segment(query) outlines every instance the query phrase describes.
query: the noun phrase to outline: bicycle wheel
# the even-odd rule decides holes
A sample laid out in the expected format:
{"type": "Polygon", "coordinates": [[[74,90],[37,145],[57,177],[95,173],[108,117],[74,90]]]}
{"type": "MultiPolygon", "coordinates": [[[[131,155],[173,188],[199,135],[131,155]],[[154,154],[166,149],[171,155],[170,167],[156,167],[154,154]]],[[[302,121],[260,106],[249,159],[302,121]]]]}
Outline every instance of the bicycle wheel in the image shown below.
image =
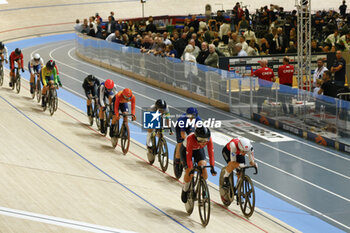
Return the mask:
{"type": "Polygon", "coordinates": [[[94,120],[93,116],[93,112],[94,111],[90,110],[90,115],[88,117],[90,126],[94,125],[93,124],[93,120],[94,120]]]}
{"type": "Polygon", "coordinates": [[[168,153],[168,149],[166,140],[163,138],[161,138],[160,141],[159,145],[158,158],[162,171],[165,172],[167,170],[168,166],[169,158],[168,153]]]}
{"type": "Polygon", "coordinates": [[[44,113],[45,112],[47,108],[48,104],[48,94],[49,92],[48,89],[45,95],[45,98],[46,102],[43,108],[44,113]]]}
{"type": "Polygon", "coordinates": [[[56,112],[58,108],[58,101],[57,92],[55,88],[54,91],[54,112],[56,112]]]}
{"type": "Polygon", "coordinates": [[[149,149],[148,150],[147,154],[148,160],[151,165],[154,163],[156,150],[156,142],[155,135],[153,132],[151,136],[152,147],[149,149]]]}
{"type": "Polygon", "coordinates": [[[118,146],[119,132],[119,120],[116,121],[115,130],[114,137],[111,138],[112,146],[114,148],[116,148],[117,144],[118,146]]]}
{"type": "Polygon", "coordinates": [[[41,83],[39,79],[40,78],[37,78],[36,87],[36,92],[37,92],[36,94],[37,98],[37,102],[40,103],[41,97],[42,96],[41,91],[41,83]]]}
{"type": "Polygon", "coordinates": [[[106,136],[107,134],[109,123],[108,125],[108,120],[107,116],[108,118],[107,111],[108,110],[104,111],[104,119],[105,119],[104,123],[105,133],[102,135],[106,136]]]}
{"type": "Polygon", "coordinates": [[[4,76],[3,66],[4,65],[0,64],[0,86],[4,85],[3,84],[4,76]]]}
{"type": "Polygon", "coordinates": [[[21,87],[21,78],[19,74],[18,74],[16,78],[16,88],[17,94],[19,94],[21,87]]]}
{"type": "Polygon", "coordinates": [[[245,175],[241,180],[238,186],[237,194],[238,198],[238,202],[240,206],[241,210],[245,217],[249,217],[253,214],[255,206],[255,192],[253,184],[249,176],[245,175]]]}
{"type": "Polygon", "coordinates": [[[182,175],[183,170],[183,166],[180,160],[180,163],[176,164],[175,161],[176,155],[175,157],[176,151],[176,147],[175,147],[173,159],[173,166],[174,174],[176,178],[176,179],[180,179],[182,175]]]}
{"type": "Polygon", "coordinates": [[[192,179],[190,184],[188,196],[187,201],[185,204],[185,207],[188,214],[191,215],[193,211],[194,207],[195,196],[194,187],[194,179],[192,179]]]}
{"type": "Polygon", "coordinates": [[[197,193],[198,197],[198,202],[199,212],[201,220],[203,226],[205,226],[209,223],[210,215],[210,196],[208,187],[206,182],[204,178],[202,177],[200,177],[199,186],[198,188],[199,192],[197,193]]]}
{"type": "Polygon", "coordinates": [[[124,155],[128,152],[130,143],[130,133],[129,128],[127,123],[123,123],[122,126],[120,134],[121,140],[121,144],[122,150],[124,155]]]}
{"type": "MultiPolygon", "coordinates": [[[[14,90],[15,88],[15,86],[16,80],[12,83],[12,85],[11,89],[14,90]]],[[[11,81],[11,76],[10,79],[11,81]]],[[[15,79],[17,78],[13,78],[15,79]]]]}
{"type": "Polygon", "coordinates": [[[99,114],[100,110],[99,106],[96,106],[95,109],[95,119],[96,125],[98,129],[99,130],[100,130],[100,126],[101,128],[100,123],[99,114]]]}
{"type": "Polygon", "coordinates": [[[54,92],[55,91],[51,90],[49,92],[48,102],[48,106],[51,117],[52,116],[55,110],[54,101],[55,101],[54,98],[54,92]]]}

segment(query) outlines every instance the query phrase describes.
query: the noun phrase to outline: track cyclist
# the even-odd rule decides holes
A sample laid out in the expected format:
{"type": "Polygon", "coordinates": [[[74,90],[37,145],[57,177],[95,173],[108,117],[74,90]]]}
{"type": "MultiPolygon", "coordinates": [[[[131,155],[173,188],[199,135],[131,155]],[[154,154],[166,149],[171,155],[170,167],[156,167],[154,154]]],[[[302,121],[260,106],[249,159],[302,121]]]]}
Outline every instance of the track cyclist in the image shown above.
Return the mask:
{"type": "MultiPolygon", "coordinates": [[[[170,121],[169,117],[170,117],[169,109],[166,102],[164,100],[160,99],[159,99],[157,100],[156,100],[155,104],[151,106],[149,110],[153,112],[159,111],[159,112],[161,115],[161,117],[166,119],[167,120],[167,124],[170,128],[170,121]]],[[[153,145],[152,144],[151,139],[154,129],[147,129],[146,146],[147,144],[148,151],[150,151],[151,150],[153,145]]],[[[170,135],[174,134],[173,133],[170,129],[170,135]]]]}
{"type": "Polygon", "coordinates": [[[84,90],[85,94],[87,98],[87,115],[89,116],[94,114],[92,110],[92,99],[95,97],[97,97],[97,91],[99,84],[100,86],[100,81],[94,76],[90,74],[85,78],[82,86],[84,90]]]}
{"type": "MultiPolygon", "coordinates": [[[[230,184],[229,181],[229,176],[233,170],[241,166],[245,166],[245,155],[248,155],[251,167],[252,166],[257,166],[257,165],[254,161],[254,150],[251,143],[249,139],[245,138],[241,137],[243,138],[235,138],[230,141],[226,145],[222,150],[222,154],[224,158],[228,165],[227,166],[225,170],[223,187],[228,188],[230,184]]],[[[237,172],[237,179],[239,180],[240,176],[240,172],[238,170],[237,172]]]]}
{"type": "Polygon", "coordinates": [[[175,128],[177,145],[176,146],[176,151],[174,161],[176,164],[180,164],[180,150],[182,143],[186,137],[188,135],[193,132],[194,132],[194,127],[193,127],[197,121],[201,121],[201,119],[198,115],[198,111],[197,109],[193,107],[189,107],[188,109],[187,107],[186,113],[183,114],[178,118],[177,123],[175,128]],[[190,123],[193,122],[194,124],[190,123]]]}
{"type": "Polygon", "coordinates": [[[35,85],[34,78],[35,80],[35,73],[41,74],[40,73],[41,69],[44,65],[43,59],[42,59],[38,53],[35,53],[31,59],[28,63],[28,69],[30,73],[30,93],[33,94],[35,85]]]}
{"type": "Polygon", "coordinates": [[[4,43],[2,42],[0,42],[0,58],[1,64],[2,66],[4,61],[5,61],[7,65],[8,61],[8,50],[4,43]]]}
{"type": "MultiPolygon", "coordinates": [[[[192,157],[194,160],[199,166],[206,166],[204,147],[208,146],[207,147],[209,158],[209,160],[211,167],[210,171],[213,176],[216,176],[217,173],[214,169],[215,162],[214,153],[214,149],[210,131],[209,128],[202,126],[198,126],[193,134],[192,133],[186,137],[181,146],[180,152],[181,156],[181,161],[184,165],[185,169],[184,184],[182,190],[181,200],[185,203],[187,202],[188,192],[190,184],[191,179],[190,172],[193,167],[192,157]]],[[[204,167],[202,175],[205,180],[208,178],[207,170],[204,167]]]]}
{"type": "MultiPolygon", "coordinates": [[[[129,111],[128,106],[128,102],[131,102],[131,107],[132,121],[136,121],[135,111],[135,107],[136,97],[132,94],[132,90],[128,88],[126,88],[123,90],[118,92],[112,99],[112,104],[114,113],[113,115],[112,122],[110,130],[110,137],[112,138],[115,134],[115,130],[117,130],[117,134],[119,133],[119,129],[115,129],[116,127],[116,121],[119,121],[120,118],[119,111],[123,114],[128,114],[129,111]]],[[[123,120],[127,123],[128,119],[126,115],[123,120]]]]}
{"type": "Polygon", "coordinates": [[[10,60],[10,79],[9,86],[12,87],[14,79],[15,73],[14,75],[15,66],[14,66],[16,61],[19,70],[21,67],[22,72],[24,72],[23,61],[23,55],[21,49],[17,48],[10,54],[9,62],[10,60]]]}
{"type": "Polygon", "coordinates": [[[99,113],[100,125],[100,130],[102,134],[105,134],[107,129],[105,127],[104,121],[105,121],[104,117],[107,106],[108,105],[112,104],[112,99],[116,92],[116,89],[113,80],[109,79],[108,79],[104,82],[103,82],[99,85],[97,93],[98,93],[98,100],[100,109],[99,113]],[[108,104],[107,102],[108,99],[108,104]]]}
{"type": "Polygon", "coordinates": [[[54,84],[57,86],[58,81],[56,67],[55,69],[55,64],[53,60],[49,60],[46,64],[41,70],[41,81],[43,86],[42,93],[42,107],[45,107],[46,103],[46,93],[48,89],[48,84],[54,84]]]}

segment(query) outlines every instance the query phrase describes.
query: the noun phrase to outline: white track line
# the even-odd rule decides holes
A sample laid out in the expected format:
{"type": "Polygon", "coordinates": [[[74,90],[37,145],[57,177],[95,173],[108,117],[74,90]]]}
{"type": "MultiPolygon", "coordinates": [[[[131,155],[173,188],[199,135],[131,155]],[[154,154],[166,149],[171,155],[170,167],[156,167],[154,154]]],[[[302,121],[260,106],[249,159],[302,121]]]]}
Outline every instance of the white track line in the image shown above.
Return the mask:
{"type": "Polygon", "coordinates": [[[91,232],[104,233],[132,233],[131,231],[127,231],[109,227],[98,225],[67,219],[57,217],[30,212],[2,207],[0,207],[0,215],[3,215],[18,218],[49,224],[80,230],[91,232]]]}
{"type": "Polygon", "coordinates": [[[292,157],[302,161],[306,163],[308,163],[314,166],[318,167],[327,171],[343,177],[349,180],[350,180],[350,177],[340,173],[327,168],[317,164],[304,159],[297,156],[288,152],[282,150],[274,147],[265,143],[260,143],[260,144],[275,150],[287,155],[291,156],[292,157]]]}

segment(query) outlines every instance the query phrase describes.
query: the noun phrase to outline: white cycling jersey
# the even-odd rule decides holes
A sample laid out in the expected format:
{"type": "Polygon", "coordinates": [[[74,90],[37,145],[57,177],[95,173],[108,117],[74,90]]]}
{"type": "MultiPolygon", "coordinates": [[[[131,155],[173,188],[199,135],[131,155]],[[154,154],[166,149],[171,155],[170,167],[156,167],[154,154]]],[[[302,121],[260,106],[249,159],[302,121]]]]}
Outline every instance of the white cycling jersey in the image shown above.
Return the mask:
{"type": "Polygon", "coordinates": [[[41,58],[40,57],[39,61],[37,61],[33,58],[32,58],[29,63],[30,68],[29,66],[30,72],[32,74],[34,74],[34,70],[32,68],[35,66],[41,65],[42,68],[44,65],[43,59],[41,58]]]}
{"type": "MultiPolygon", "coordinates": [[[[229,145],[230,149],[231,159],[231,161],[236,161],[235,155],[236,157],[237,153],[239,150],[236,145],[232,140],[229,145]]],[[[248,154],[249,160],[250,162],[254,162],[254,149],[252,148],[251,150],[246,153],[247,156],[248,154]]]]}
{"type": "MultiPolygon", "coordinates": [[[[4,49],[0,49],[0,55],[4,54],[4,59],[8,61],[8,51],[6,46],[4,46],[4,49]]],[[[1,56],[0,59],[1,61],[1,56]]]]}

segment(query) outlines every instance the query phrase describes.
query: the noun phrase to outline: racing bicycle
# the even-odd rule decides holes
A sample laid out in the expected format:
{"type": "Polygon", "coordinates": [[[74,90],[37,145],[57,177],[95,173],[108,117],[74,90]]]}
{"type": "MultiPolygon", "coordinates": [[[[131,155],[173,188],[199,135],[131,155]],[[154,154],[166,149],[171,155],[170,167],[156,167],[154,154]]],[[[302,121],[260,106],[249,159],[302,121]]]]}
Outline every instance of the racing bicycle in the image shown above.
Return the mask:
{"type": "Polygon", "coordinates": [[[235,185],[234,181],[233,172],[230,174],[229,179],[230,186],[228,188],[224,188],[223,186],[225,170],[226,167],[222,168],[220,176],[220,182],[219,180],[220,188],[219,186],[221,199],[224,205],[227,207],[232,203],[235,196],[237,205],[239,205],[244,216],[248,218],[253,214],[255,207],[255,192],[253,183],[250,177],[245,174],[246,169],[253,168],[255,169],[255,173],[252,174],[256,175],[258,172],[257,166],[244,166],[237,169],[241,172],[241,176],[236,185],[235,185]]]}
{"type": "Polygon", "coordinates": [[[133,114],[121,114],[123,117],[123,122],[120,129],[119,128],[119,120],[117,120],[115,128],[114,136],[111,139],[113,148],[115,148],[117,146],[119,137],[121,140],[121,147],[124,155],[128,153],[130,142],[130,132],[129,128],[128,123],[125,119],[130,116],[131,116],[132,118],[133,114]]]}
{"type": "Polygon", "coordinates": [[[162,171],[164,172],[167,170],[168,166],[169,159],[167,143],[163,133],[164,130],[170,130],[171,132],[171,128],[161,128],[159,129],[155,129],[151,136],[152,147],[148,149],[148,153],[147,154],[149,162],[152,165],[154,163],[156,155],[158,155],[158,160],[160,164],[162,171]],[[158,142],[156,142],[156,134],[158,137],[158,142]]]}

